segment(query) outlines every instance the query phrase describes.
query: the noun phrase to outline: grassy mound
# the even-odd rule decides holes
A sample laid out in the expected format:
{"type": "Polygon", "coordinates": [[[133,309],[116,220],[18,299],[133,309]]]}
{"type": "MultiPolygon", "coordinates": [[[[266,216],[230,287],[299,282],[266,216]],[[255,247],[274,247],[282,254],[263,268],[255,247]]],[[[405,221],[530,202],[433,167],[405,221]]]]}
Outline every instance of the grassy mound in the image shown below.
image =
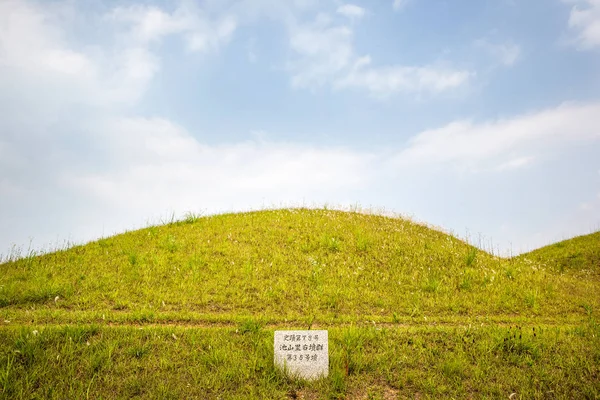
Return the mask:
{"type": "Polygon", "coordinates": [[[403,219],[336,211],[295,209],[189,218],[162,226],[150,227],[49,254],[28,257],[0,264],[0,395],[11,398],[47,397],[68,398],[188,397],[341,397],[374,398],[411,396],[505,397],[514,392],[523,397],[590,397],[599,396],[600,332],[594,314],[600,307],[599,233],[567,241],[511,259],[498,258],[444,233],[403,219]],[[330,378],[310,383],[289,380],[272,367],[273,329],[329,328],[331,344],[330,378]],[[46,372],[55,364],[62,366],[59,373],[46,372]]]}
{"type": "Polygon", "coordinates": [[[593,274],[600,274],[600,231],[592,234],[581,236],[560,242],[541,248],[520,256],[522,258],[533,260],[538,263],[542,263],[547,266],[553,267],[560,272],[571,271],[584,271],[593,274]]]}
{"type": "Polygon", "coordinates": [[[39,316],[43,322],[68,321],[78,317],[79,321],[100,322],[99,316],[117,321],[132,319],[158,320],[225,321],[248,315],[258,316],[273,322],[309,319],[317,321],[348,320],[390,320],[426,316],[434,318],[468,316],[551,316],[577,312],[582,304],[599,301],[588,296],[598,281],[582,281],[578,276],[595,265],[583,263],[569,274],[556,274],[552,266],[531,256],[510,260],[494,257],[444,233],[405,220],[365,214],[315,210],[276,210],[190,219],[168,225],[138,230],[55,253],[22,259],[2,265],[0,304],[4,312],[15,311],[13,319],[18,319],[21,310],[28,309],[29,318],[39,316]]]}

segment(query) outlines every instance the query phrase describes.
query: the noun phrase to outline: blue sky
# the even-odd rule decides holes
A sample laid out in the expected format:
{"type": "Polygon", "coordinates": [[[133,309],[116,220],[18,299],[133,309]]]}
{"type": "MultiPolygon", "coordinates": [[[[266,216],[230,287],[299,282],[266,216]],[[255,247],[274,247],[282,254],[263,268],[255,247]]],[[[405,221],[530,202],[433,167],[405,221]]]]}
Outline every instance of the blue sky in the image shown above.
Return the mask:
{"type": "Polygon", "coordinates": [[[287,206],[361,207],[381,212],[401,214],[440,227],[503,254],[517,253],[562,239],[600,229],[600,0],[530,0],[436,1],[432,0],[330,1],[301,0],[63,1],[0,0],[0,254],[9,255],[13,248],[48,250],[69,242],[80,243],[192,212],[210,213],[287,206]]]}

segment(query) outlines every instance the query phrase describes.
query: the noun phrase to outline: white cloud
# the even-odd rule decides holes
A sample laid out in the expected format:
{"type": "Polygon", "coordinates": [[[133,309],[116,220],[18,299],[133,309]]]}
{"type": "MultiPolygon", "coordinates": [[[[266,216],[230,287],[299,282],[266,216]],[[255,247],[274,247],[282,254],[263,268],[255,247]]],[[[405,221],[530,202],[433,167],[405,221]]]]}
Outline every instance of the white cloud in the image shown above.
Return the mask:
{"type": "Polygon", "coordinates": [[[346,27],[337,27],[323,26],[318,22],[309,26],[300,26],[293,31],[290,40],[290,46],[299,56],[292,64],[290,68],[293,74],[291,83],[295,87],[313,87],[322,86],[333,80],[347,68],[353,58],[352,39],[352,31],[346,27]]]}
{"type": "Polygon", "coordinates": [[[86,185],[86,190],[99,191],[93,195],[106,197],[118,202],[121,197],[147,197],[150,209],[157,209],[155,196],[164,193],[166,208],[174,196],[184,203],[192,204],[200,198],[204,204],[210,204],[214,207],[221,201],[233,197],[233,193],[243,193],[254,196],[278,197],[277,193],[310,193],[360,187],[366,182],[366,165],[369,161],[370,156],[343,149],[323,148],[293,144],[250,141],[228,145],[212,146],[201,144],[183,128],[167,120],[154,118],[122,118],[110,121],[101,127],[97,134],[109,141],[110,145],[106,150],[118,168],[108,173],[76,174],[78,184],[86,185]]]}
{"type": "Polygon", "coordinates": [[[88,104],[101,105],[126,103],[139,96],[141,87],[145,85],[145,74],[154,69],[153,59],[132,48],[114,52],[110,56],[111,60],[107,63],[108,51],[92,46],[84,48],[75,46],[71,43],[67,34],[67,27],[73,25],[71,3],[47,3],[41,4],[22,1],[0,1],[0,88],[0,102],[6,111],[13,109],[10,113],[13,118],[19,109],[20,101],[25,102],[20,107],[28,107],[36,110],[25,110],[37,119],[43,118],[56,119],[57,112],[77,104],[88,104]]]}
{"type": "Polygon", "coordinates": [[[396,11],[398,11],[402,9],[406,6],[409,1],[410,0],[394,0],[392,4],[393,9],[396,11]]]}
{"type": "Polygon", "coordinates": [[[155,6],[132,5],[128,7],[119,7],[113,10],[109,16],[113,21],[126,23],[135,39],[140,42],[145,43],[159,40],[165,36],[185,31],[191,28],[189,20],[182,15],[172,15],[155,6]]]}
{"type": "Polygon", "coordinates": [[[519,157],[508,161],[499,165],[496,169],[498,171],[516,170],[526,166],[530,164],[534,161],[535,157],[531,156],[526,156],[522,157],[519,157]]]}
{"type": "Polygon", "coordinates": [[[143,94],[149,82],[160,69],[161,61],[154,49],[161,39],[169,35],[179,35],[189,51],[206,51],[215,50],[229,41],[236,28],[235,18],[227,15],[212,20],[191,3],[183,3],[171,13],[156,7],[135,5],[125,8],[121,7],[113,9],[103,16],[96,14],[86,15],[77,11],[75,2],[41,3],[13,0],[0,1],[0,85],[10,88],[14,87],[17,92],[0,94],[0,102],[4,96],[37,97],[36,102],[48,102],[48,115],[54,113],[58,107],[69,107],[75,104],[99,105],[113,107],[120,105],[135,104],[143,94]],[[88,23],[101,24],[103,31],[101,44],[82,46],[73,36],[73,27],[88,23]]]}
{"type": "Polygon", "coordinates": [[[501,169],[516,168],[529,164],[532,160],[529,156],[521,156],[514,158],[514,154],[557,147],[571,141],[597,140],[600,136],[600,102],[590,104],[564,104],[558,107],[523,116],[477,124],[467,121],[455,121],[441,128],[421,132],[410,140],[408,147],[399,154],[396,161],[403,163],[430,165],[449,163],[476,169],[486,167],[501,169]]]}
{"type": "Polygon", "coordinates": [[[62,30],[46,14],[46,10],[31,6],[25,1],[0,1],[0,50],[0,67],[9,67],[22,69],[28,72],[43,72],[64,74],[73,77],[83,77],[96,74],[95,66],[92,60],[85,54],[70,49],[65,46],[65,41],[62,30]]]}
{"type": "Polygon", "coordinates": [[[352,4],[346,4],[339,6],[337,9],[337,13],[343,15],[348,18],[353,20],[362,18],[365,14],[366,13],[365,9],[359,6],[352,4]]]}
{"type": "Polygon", "coordinates": [[[416,66],[394,65],[381,67],[372,65],[370,56],[357,57],[352,41],[354,32],[347,26],[332,26],[330,20],[322,16],[313,23],[294,28],[291,33],[290,46],[297,56],[290,64],[289,69],[292,73],[292,86],[303,88],[315,88],[328,85],[336,89],[359,89],[367,91],[372,97],[383,98],[403,92],[414,93],[424,92],[434,94],[457,88],[467,83],[474,74],[468,71],[430,65],[416,66]]]}
{"type": "Polygon", "coordinates": [[[119,7],[113,10],[108,17],[114,21],[126,24],[133,39],[139,43],[146,45],[150,43],[159,41],[164,37],[176,34],[182,35],[190,51],[200,51],[215,50],[230,40],[237,27],[236,18],[226,15],[218,19],[212,20],[207,17],[204,12],[196,7],[191,3],[183,3],[171,13],[165,11],[155,6],[134,5],[127,7],[119,7]]]}
{"type": "Polygon", "coordinates": [[[502,43],[494,43],[485,38],[475,41],[475,46],[480,48],[487,52],[492,57],[505,66],[513,66],[518,60],[521,53],[521,49],[519,45],[510,42],[502,43]]]}
{"type": "Polygon", "coordinates": [[[576,36],[575,43],[582,49],[590,49],[600,46],[600,0],[578,0],[576,5],[572,7],[568,23],[569,27],[576,32],[576,36]]]}
{"type": "Polygon", "coordinates": [[[424,92],[439,93],[443,91],[459,87],[467,82],[472,73],[466,71],[446,69],[433,66],[423,66],[417,67],[401,66],[379,67],[370,67],[371,60],[369,56],[359,59],[352,70],[335,82],[336,88],[361,88],[366,90],[375,97],[382,98],[401,92],[424,92]]]}

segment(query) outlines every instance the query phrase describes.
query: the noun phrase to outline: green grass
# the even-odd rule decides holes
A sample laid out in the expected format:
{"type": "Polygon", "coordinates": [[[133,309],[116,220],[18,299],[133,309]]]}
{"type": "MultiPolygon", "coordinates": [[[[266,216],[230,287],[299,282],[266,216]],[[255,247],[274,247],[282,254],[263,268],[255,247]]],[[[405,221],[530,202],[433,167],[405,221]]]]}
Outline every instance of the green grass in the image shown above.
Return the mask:
{"type": "Polygon", "coordinates": [[[349,396],[366,398],[367,393],[381,396],[387,392],[398,396],[504,398],[515,392],[522,398],[597,398],[600,388],[600,349],[598,325],[585,324],[572,328],[538,327],[430,327],[426,328],[362,327],[330,328],[330,376],[312,383],[289,380],[273,367],[272,331],[268,330],[245,330],[230,328],[208,328],[154,327],[150,328],[85,326],[69,327],[20,327],[0,329],[0,388],[5,398],[126,398],[137,396],[159,398],[285,398],[293,393],[334,398],[349,396]]]}
{"type": "Polygon", "coordinates": [[[184,220],[135,231],[49,254],[15,259],[0,265],[0,398],[324,398],[469,397],[506,398],[513,392],[521,398],[599,398],[600,334],[596,318],[600,305],[600,233],[565,241],[512,259],[496,257],[451,236],[404,219],[327,210],[292,209],[201,217],[190,213],[184,220]],[[274,329],[328,329],[330,333],[330,376],[311,383],[290,380],[273,368],[273,333],[274,329]]]}
{"type": "Polygon", "coordinates": [[[560,272],[571,271],[590,271],[600,272],[600,231],[596,233],[578,237],[553,244],[520,256],[520,258],[528,259],[552,268],[556,271],[560,272]]]}

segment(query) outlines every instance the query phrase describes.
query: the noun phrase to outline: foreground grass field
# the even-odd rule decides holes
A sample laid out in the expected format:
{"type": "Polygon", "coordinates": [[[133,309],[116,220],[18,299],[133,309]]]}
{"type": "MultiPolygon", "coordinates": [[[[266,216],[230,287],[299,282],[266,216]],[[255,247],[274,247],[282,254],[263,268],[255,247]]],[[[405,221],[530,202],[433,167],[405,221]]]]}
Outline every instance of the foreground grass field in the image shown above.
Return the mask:
{"type": "Polygon", "coordinates": [[[200,218],[191,215],[186,220],[132,232],[50,254],[20,258],[0,265],[0,395],[4,398],[315,398],[434,398],[445,397],[532,398],[600,398],[600,329],[596,318],[600,303],[600,233],[569,240],[511,259],[495,257],[453,237],[403,219],[336,211],[297,209],[222,215],[200,218]],[[274,329],[328,329],[330,333],[330,377],[313,383],[289,380],[273,368],[273,333],[274,329]]]}

